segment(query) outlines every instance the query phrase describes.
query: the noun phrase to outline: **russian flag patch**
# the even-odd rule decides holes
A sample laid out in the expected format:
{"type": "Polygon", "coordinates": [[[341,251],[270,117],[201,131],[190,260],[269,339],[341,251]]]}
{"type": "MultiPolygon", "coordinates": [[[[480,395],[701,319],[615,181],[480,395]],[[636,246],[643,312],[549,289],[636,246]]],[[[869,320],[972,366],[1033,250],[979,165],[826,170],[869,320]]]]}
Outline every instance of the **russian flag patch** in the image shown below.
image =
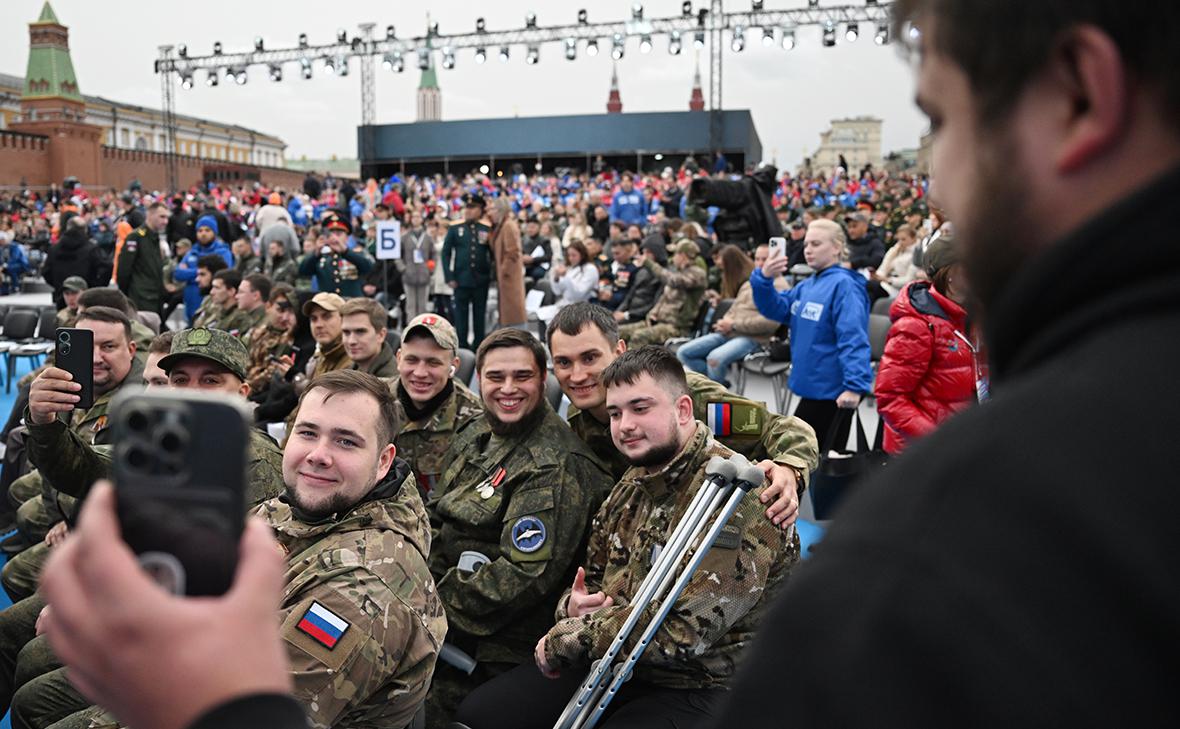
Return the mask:
{"type": "Polygon", "coordinates": [[[732,407],[730,403],[718,402],[710,402],[707,407],[708,421],[707,425],[715,436],[727,436],[731,434],[732,430],[732,407]]]}
{"type": "Polygon", "coordinates": [[[333,649],[350,626],[348,622],[317,602],[313,602],[304,614],[297,625],[298,629],[329,649],[333,649]]]}

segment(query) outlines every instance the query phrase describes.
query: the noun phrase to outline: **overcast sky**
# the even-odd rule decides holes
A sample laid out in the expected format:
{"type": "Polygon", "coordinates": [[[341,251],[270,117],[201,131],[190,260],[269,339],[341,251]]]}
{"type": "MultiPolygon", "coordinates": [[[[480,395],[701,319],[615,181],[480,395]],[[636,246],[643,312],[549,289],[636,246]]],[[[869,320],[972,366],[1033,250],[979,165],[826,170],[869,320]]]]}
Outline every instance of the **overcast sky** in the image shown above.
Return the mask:
{"type": "MultiPolygon", "coordinates": [[[[187,44],[192,55],[209,55],[214,41],[221,41],[226,52],[250,50],[255,35],[264,37],[268,48],[294,46],[301,31],[315,44],[329,42],[341,26],[354,35],[358,23],[395,24],[400,38],[424,34],[428,7],[442,34],[470,31],[482,13],[490,31],[523,27],[525,13],[536,12],[540,26],[573,23],[579,8],[589,8],[591,21],[619,21],[631,16],[628,0],[497,0],[480,4],[455,0],[424,2],[252,2],[216,0],[171,5],[118,1],[97,5],[91,0],[52,0],[59,20],[69,27],[73,62],[82,92],[156,108],[161,105],[159,78],[152,71],[160,43],[187,44]]],[[[823,49],[816,29],[801,31],[794,51],[763,47],[758,33],[748,35],[743,53],[724,52],[723,109],[751,109],[766,158],[791,169],[815,149],[830,119],[869,114],[883,119],[883,152],[915,146],[927,123],[913,105],[913,74],[894,46],[876,47],[867,23],[858,41],[823,49]]],[[[356,157],[355,129],[360,119],[360,72],[355,60],[347,78],[330,77],[317,63],[315,79],[304,81],[290,64],[281,83],[270,82],[264,69],[252,69],[247,85],[226,84],[208,89],[201,78],[192,90],[177,89],[177,112],[251,127],[285,139],[288,158],[356,157]]],[[[459,54],[455,70],[438,69],[444,120],[604,113],[612,67],[609,52],[565,61],[561,44],[543,45],[539,65],[526,65],[523,52],[515,49],[507,65],[490,56],[487,63],[477,66],[470,50],[459,54]]],[[[634,37],[617,69],[624,111],[686,111],[695,67],[691,42],[680,56],[669,56],[666,39],[656,38],[654,51],[643,56],[634,37]]],[[[43,0],[4,0],[0,27],[0,71],[24,76],[28,47],[27,23],[38,18],[43,0]]],[[[377,124],[413,122],[419,73],[411,59],[402,75],[377,67],[377,124]]],[[[644,4],[647,17],[666,17],[680,13],[680,0],[650,0],[644,4]]],[[[767,9],[798,7],[806,0],[765,0],[767,9]]],[[[727,11],[749,8],[748,0],[727,0],[727,11]]],[[[701,57],[704,91],[708,95],[708,56],[701,57]]]]}

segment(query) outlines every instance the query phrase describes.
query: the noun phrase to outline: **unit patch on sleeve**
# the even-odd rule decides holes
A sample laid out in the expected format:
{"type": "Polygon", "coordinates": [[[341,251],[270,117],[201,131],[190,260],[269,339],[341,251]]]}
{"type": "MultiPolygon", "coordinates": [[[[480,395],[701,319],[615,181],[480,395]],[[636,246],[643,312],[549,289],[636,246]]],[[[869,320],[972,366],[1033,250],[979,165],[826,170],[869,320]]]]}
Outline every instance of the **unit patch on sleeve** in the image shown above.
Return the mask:
{"type": "Polygon", "coordinates": [[[326,608],[317,602],[313,602],[304,614],[297,625],[298,629],[329,649],[333,649],[350,627],[350,623],[326,608]]]}

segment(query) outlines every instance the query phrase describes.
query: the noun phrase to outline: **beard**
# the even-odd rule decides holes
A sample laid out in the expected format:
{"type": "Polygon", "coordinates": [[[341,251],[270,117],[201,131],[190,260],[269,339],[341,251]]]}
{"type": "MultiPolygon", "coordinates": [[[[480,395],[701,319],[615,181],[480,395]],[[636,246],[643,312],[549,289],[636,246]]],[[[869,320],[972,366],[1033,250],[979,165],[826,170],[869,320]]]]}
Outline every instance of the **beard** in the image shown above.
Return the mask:
{"type": "Polygon", "coordinates": [[[1036,238],[1034,217],[1029,211],[1027,201],[1028,179],[1015,142],[1008,132],[997,129],[987,133],[992,138],[979,146],[980,154],[976,165],[975,176],[978,184],[968,209],[953,221],[954,233],[962,238],[964,270],[971,293],[973,312],[985,319],[1016,274],[1038,251],[1038,246],[1030,245],[1030,237],[1036,238]]]}
{"type": "Polygon", "coordinates": [[[627,461],[634,467],[638,467],[650,469],[654,467],[661,467],[671,462],[680,449],[680,444],[674,441],[654,446],[645,452],[634,457],[625,456],[627,461]]]}
{"type": "Polygon", "coordinates": [[[288,485],[285,489],[286,500],[294,509],[298,511],[301,518],[310,521],[316,521],[338,513],[342,513],[352,508],[355,504],[345,495],[339,492],[333,494],[326,499],[316,504],[310,504],[300,497],[297,491],[288,485]]]}
{"type": "Polygon", "coordinates": [[[510,422],[501,420],[488,409],[484,409],[484,417],[494,435],[505,437],[515,437],[529,432],[538,426],[543,417],[546,404],[543,399],[537,402],[536,406],[519,420],[510,422]]]}

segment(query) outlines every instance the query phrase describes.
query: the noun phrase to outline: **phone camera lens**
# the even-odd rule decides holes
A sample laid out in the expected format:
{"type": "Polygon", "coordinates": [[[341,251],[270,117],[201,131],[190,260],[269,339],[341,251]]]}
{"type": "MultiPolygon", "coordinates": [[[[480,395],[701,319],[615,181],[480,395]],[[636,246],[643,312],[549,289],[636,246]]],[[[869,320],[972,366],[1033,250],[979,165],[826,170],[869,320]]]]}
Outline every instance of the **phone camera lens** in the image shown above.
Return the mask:
{"type": "Polygon", "coordinates": [[[129,468],[141,471],[146,469],[149,462],[149,454],[138,446],[133,446],[126,451],[126,462],[129,468]]]}
{"type": "Polygon", "coordinates": [[[185,444],[185,438],[183,434],[173,429],[166,429],[159,435],[158,442],[159,447],[164,453],[173,454],[183,451],[185,444]]]}
{"type": "Polygon", "coordinates": [[[60,353],[64,356],[68,356],[71,350],[71,346],[67,343],[62,343],[59,349],[60,353]]]}
{"type": "Polygon", "coordinates": [[[127,416],[127,425],[129,429],[134,432],[142,432],[147,430],[150,424],[148,415],[142,411],[138,410],[134,410],[127,416]]]}

